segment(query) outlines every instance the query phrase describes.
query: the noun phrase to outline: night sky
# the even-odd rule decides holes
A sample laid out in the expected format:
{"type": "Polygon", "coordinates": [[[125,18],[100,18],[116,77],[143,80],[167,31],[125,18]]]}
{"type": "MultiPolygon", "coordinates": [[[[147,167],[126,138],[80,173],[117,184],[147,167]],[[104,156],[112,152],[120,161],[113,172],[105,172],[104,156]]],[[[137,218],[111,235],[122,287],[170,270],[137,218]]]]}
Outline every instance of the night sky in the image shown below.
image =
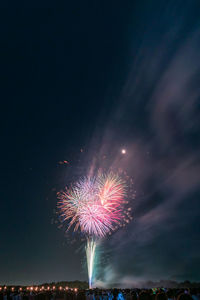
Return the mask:
{"type": "Polygon", "coordinates": [[[167,279],[200,281],[199,265],[200,261],[200,203],[200,84],[200,1],[148,1],[127,1],[44,1],[28,1],[25,5],[7,7],[1,10],[1,45],[0,49],[1,65],[1,204],[0,284],[26,284],[66,280],[87,280],[84,251],[81,241],[68,242],[55,214],[57,200],[56,192],[79,177],[86,175],[90,167],[123,168],[133,179],[137,199],[130,199],[134,218],[131,224],[115,233],[108,239],[102,242],[101,251],[102,267],[97,267],[96,278],[98,282],[121,282],[125,285],[135,281],[167,279]],[[121,155],[121,148],[126,148],[127,155],[121,155]],[[70,161],[65,166],[58,163],[64,160],[70,161]]]}

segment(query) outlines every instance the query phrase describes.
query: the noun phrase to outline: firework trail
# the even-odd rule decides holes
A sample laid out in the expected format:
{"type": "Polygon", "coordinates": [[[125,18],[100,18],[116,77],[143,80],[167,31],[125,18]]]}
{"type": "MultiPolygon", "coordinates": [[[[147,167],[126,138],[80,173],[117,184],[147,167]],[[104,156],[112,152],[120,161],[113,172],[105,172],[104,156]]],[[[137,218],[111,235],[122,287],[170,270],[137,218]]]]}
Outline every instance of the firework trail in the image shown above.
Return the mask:
{"type": "Polygon", "coordinates": [[[68,223],[67,232],[71,229],[75,231],[79,231],[84,234],[87,240],[86,251],[88,269],[89,285],[90,289],[92,286],[92,279],[94,263],[96,244],[97,240],[106,236],[116,229],[123,223],[128,221],[128,215],[125,209],[126,186],[124,181],[119,176],[112,173],[104,174],[100,173],[95,177],[85,177],[76,183],[68,189],[68,188],[58,194],[58,207],[60,210],[60,214],[63,221],[68,223]]]}
{"type": "Polygon", "coordinates": [[[96,242],[92,239],[88,239],[87,241],[86,250],[87,263],[88,269],[89,286],[89,288],[92,288],[92,279],[94,263],[95,253],[96,246],[96,242]]]}

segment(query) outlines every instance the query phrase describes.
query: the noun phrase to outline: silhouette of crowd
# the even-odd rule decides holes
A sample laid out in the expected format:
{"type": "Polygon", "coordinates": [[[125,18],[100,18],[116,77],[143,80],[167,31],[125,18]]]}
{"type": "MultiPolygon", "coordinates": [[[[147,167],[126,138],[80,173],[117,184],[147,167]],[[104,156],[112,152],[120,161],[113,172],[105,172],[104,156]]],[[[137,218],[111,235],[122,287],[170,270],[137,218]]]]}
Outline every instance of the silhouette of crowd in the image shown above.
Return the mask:
{"type": "Polygon", "coordinates": [[[36,291],[26,290],[22,290],[21,288],[16,290],[4,290],[0,291],[0,300],[200,300],[200,289],[196,288],[192,289],[166,289],[162,288],[154,289],[95,289],[88,290],[78,289],[48,290],[40,290],[36,291]]]}

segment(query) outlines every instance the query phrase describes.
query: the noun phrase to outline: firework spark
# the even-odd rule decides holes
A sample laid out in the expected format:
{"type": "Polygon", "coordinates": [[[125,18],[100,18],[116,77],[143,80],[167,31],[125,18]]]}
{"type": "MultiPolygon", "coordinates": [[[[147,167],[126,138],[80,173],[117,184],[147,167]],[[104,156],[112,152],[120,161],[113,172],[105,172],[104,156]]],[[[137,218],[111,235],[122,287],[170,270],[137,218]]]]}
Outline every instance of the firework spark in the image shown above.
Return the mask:
{"type": "Polygon", "coordinates": [[[112,173],[104,174],[99,173],[96,177],[85,177],[76,183],[68,189],[68,188],[58,194],[58,207],[61,212],[61,216],[63,221],[68,223],[67,231],[73,228],[74,232],[79,230],[87,237],[87,242],[86,251],[88,267],[89,282],[89,286],[92,287],[92,277],[96,244],[95,239],[102,238],[109,234],[127,221],[127,212],[124,208],[126,201],[125,202],[126,192],[126,186],[124,181],[119,176],[112,173]]]}
{"type": "Polygon", "coordinates": [[[82,179],[69,189],[66,189],[58,195],[59,200],[58,205],[61,211],[61,216],[64,221],[69,221],[68,230],[73,226],[74,231],[81,230],[81,232],[88,236],[99,237],[103,237],[113,230],[118,225],[123,221],[124,212],[122,207],[125,202],[124,199],[126,192],[125,184],[119,176],[112,173],[105,175],[100,174],[94,178],[89,178],[87,177],[82,179]]]}

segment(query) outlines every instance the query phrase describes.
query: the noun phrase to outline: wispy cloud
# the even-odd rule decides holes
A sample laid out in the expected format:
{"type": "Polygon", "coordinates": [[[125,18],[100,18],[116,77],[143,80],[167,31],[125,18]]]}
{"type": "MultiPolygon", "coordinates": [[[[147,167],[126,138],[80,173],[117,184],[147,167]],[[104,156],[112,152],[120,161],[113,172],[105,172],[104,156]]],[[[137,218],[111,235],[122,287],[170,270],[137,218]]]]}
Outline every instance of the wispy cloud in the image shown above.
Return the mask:
{"type": "MultiPolygon", "coordinates": [[[[109,283],[117,281],[123,284],[144,279],[184,279],[199,280],[198,266],[200,256],[197,252],[200,246],[199,234],[200,224],[199,218],[200,174],[200,116],[199,105],[200,91],[199,87],[200,71],[200,34],[199,19],[195,17],[196,2],[191,2],[191,5],[183,5],[179,7],[171,3],[165,8],[149,14],[144,26],[144,32],[141,28],[142,41],[135,44],[132,68],[119,101],[113,109],[113,113],[106,126],[99,153],[103,153],[124,143],[127,145],[127,157],[121,160],[118,152],[109,164],[116,167],[121,165],[133,176],[137,192],[137,196],[132,205],[134,214],[134,220],[125,230],[117,231],[109,241],[105,242],[105,247],[112,250],[110,257],[110,265],[99,273],[99,280],[109,283]],[[176,18],[178,9],[180,9],[180,17],[176,18]],[[156,16],[160,19],[153,22],[156,16]]],[[[146,11],[140,11],[143,15],[146,11]]]]}

